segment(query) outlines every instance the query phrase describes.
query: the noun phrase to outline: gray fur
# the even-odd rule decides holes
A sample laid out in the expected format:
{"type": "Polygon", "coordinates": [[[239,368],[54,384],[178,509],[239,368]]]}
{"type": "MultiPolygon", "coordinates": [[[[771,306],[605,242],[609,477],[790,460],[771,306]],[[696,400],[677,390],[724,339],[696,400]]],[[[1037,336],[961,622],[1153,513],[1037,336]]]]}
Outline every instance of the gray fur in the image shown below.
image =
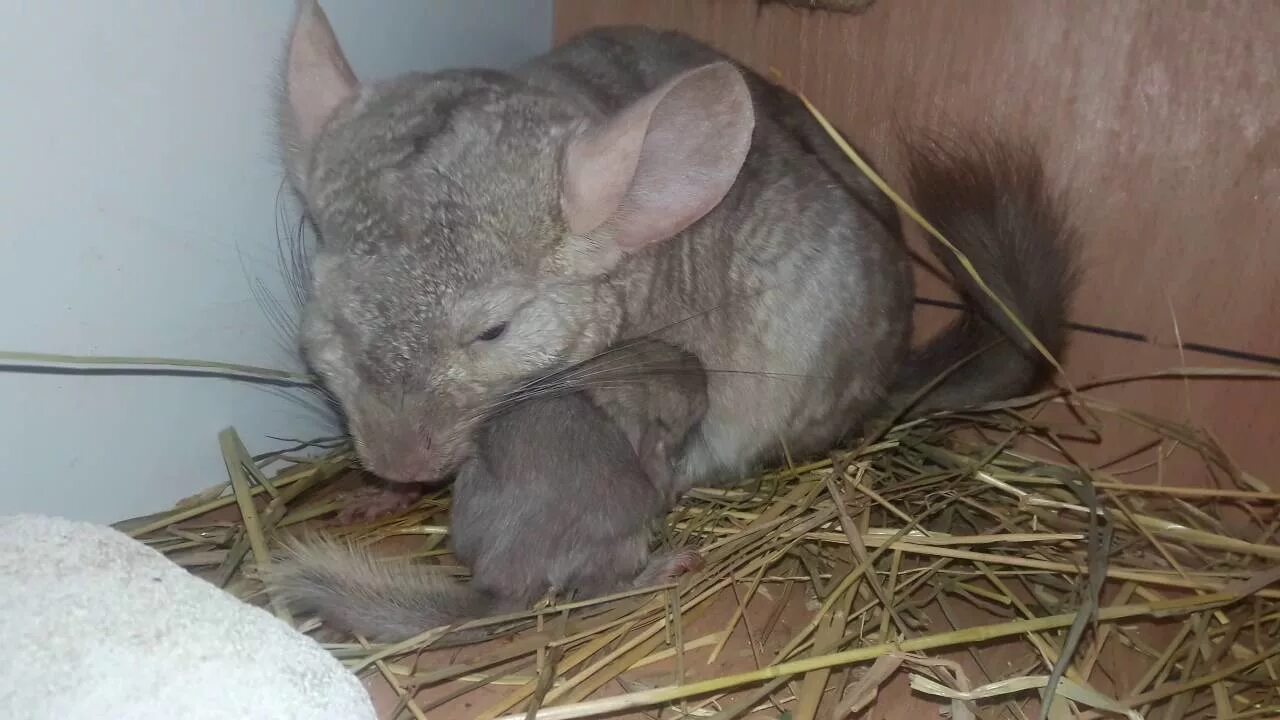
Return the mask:
{"type": "Polygon", "coordinates": [[[461,583],[438,570],[401,561],[380,562],[365,550],[328,538],[320,537],[289,543],[264,578],[274,595],[301,610],[319,612],[325,620],[335,626],[377,642],[402,640],[425,630],[493,615],[508,609],[507,604],[472,583],[461,583]]]}
{"type": "Polygon", "coordinates": [[[587,364],[593,394],[626,409],[625,427],[615,423],[581,391],[521,402],[488,423],[481,432],[478,458],[464,465],[455,482],[452,511],[455,553],[494,594],[530,603],[552,590],[594,597],[629,585],[650,565],[649,546],[654,523],[666,514],[670,493],[661,474],[649,471],[670,464],[665,442],[645,442],[654,432],[679,441],[698,420],[705,405],[705,377],[696,372],[672,373],[670,368],[696,361],[656,342],[646,341],[587,364]],[[664,375],[638,381],[648,367],[664,375]],[[624,381],[609,380],[614,371],[632,378],[624,381]],[[635,413],[637,407],[654,414],[647,417],[635,413]]]}
{"type": "Polygon", "coordinates": [[[480,428],[477,457],[465,463],[454,486],[450,538],[454,555],[473,572],[470,583],[462,583],[429,566],[404,561],[379,562],[364,551],[325,540],[294,544],[267,581],[276,592],[302,609],[316,611],[337,627],[382,641],[400,640],[428,629],[528,607],[552,591],[582,598],[667,581],[697,562],[696,554],[650,555],[652,524],[663,516],[670,498],[670,457],[665,450],[684,437],[705,409],[705,377],[692,356],[655,341],[644,341],[613,351],[575,370],[572,378],[561,378],[534,399],[514,404],[480,428]],[[576,385],[589,384],[600,397],[622,409],[627,422],[617,426],[576,385]]]}
{"type": "MultiPolygon", "coordinates": [[[[526,382],[590,358],[619,342],[651,333],[694,354],[708,373],[708,411],[679,450],[676,486],[732,479],[749,465],[775,458],[783,442],[796,454],[820,451],[885,407],[892,392],[921,386],[941,361],[981,340],[998,338],[1005,348],[938,387],[932,405],[953,407],[1026,391],[1042,363],[1004,333],[985,296],[967,291],[976,312],[918,355],[909,355],[913,287],[908,257],[891,204],[848,164],[795,97],[740,67],[755,113],[749,153],[726,196],[697,221],[664,242],[620,256],[608,247],[610,235],[572,234],[564,208],[564,148],[581,129],[616,115],[682,72],[727,60],[719,53],[682,35],[637,28],[593,30],[508,75],[483,70],[417,74],[360,86],[356,100],[339,104],[319,135],[290,156],[291,172],[322,238],[301,335],[310,360],[346,410],[363,458],[373,471],[395,481],[441,478],[476,453],[476,430],[486,415],[526,382]],[[477,343],[476,334],[498,321],[510,324],[498,342],[477,343]]],[[[914,190],[924,198],[953,198],[927,206],[992,284],[1050,348],[1062,347],[1062,318],[1070,298],[1072,247],[1033,162],[994,145],[961,152],[947,172],[916,166],[914,190]],[[950,196],[956,180],[977,184],[950,196]]]]}

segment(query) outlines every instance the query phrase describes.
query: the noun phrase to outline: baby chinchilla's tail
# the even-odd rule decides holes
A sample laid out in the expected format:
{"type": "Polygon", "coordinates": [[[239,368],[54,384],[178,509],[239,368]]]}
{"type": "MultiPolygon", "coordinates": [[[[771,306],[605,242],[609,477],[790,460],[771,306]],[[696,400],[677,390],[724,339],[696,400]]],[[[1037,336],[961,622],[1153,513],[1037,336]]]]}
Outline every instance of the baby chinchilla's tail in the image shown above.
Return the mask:
{"type": "Polygon", "coordinates": [[[396,642],[434,628],[486,617],[501,611],[495,598],[447,575],[436,568],[401,560],[383,562],[376,559],[366,551],[328,538],[310,538],[288,543],[264,577],[269,592],[301,610],[315,612],[328,623],[376,642],[396,642]]]}
{"type": "MultiPolygon", "coordinates": [[[[974,137],[958,144],[935,139],[907,144],[909,188],[915,208],[967,257],[980,277],[1055,358],[1066,346],[1068,312],[1078,282],[1076,234],[1047,184],[1040,156],[1029,146],[974,137]]],[[[951,251],[931,239],[932,249],[954,279],[967,307],[966,312],[907,360],[891,393],[892,410],[913,415],[1015,397],[1045,381],[1051,366],[999,306],[980,287],[951,251]],[[955,365],[977,351],[981,351],[927,391],[926,387],[955,365]],[[924,394],[912,405],[908,401],[923,390],[924,394]]]]}

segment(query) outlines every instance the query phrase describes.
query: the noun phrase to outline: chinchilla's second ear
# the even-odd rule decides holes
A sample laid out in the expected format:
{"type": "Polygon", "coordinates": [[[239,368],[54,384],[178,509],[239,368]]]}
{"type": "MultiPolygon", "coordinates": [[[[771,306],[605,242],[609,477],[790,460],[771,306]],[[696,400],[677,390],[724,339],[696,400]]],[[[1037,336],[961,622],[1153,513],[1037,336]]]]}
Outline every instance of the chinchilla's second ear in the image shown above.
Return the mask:
{"type": "Polygon", "coordinates": [[[285,166],[291,180],[300,192],[306,193],[305,180],[316,140],[325,125],[342,105],[357,95],[359,83],[345,56],[326,15],[316,0],[298,0],[283,69],[279,116],[280,130],[285,166]]]}
{"type": "Polygon", "coordinates": [[[717,62],[685,72],[613,115],[589,126],[570,141],[564,156],[562,202],[569,229],[579,239],[568,248],[579,273],[606,272],[623,254],[634,252],[677,235],[720,203],[733,185],[750,148],[754,125],[754,112],[750,92],[738,68],[727,62],[717,62]]]}

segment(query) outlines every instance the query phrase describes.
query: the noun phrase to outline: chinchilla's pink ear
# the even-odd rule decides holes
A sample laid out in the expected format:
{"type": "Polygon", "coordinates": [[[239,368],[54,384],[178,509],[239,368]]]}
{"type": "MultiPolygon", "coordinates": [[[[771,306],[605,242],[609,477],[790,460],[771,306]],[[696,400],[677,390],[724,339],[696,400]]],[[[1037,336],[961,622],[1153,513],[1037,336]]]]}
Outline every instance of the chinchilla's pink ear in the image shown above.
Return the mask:
{"type": "Polygon", "coordinates": [[[666,240],[693,224],[721,202],[736,180],[750,146],[755,123],[750,92],[739,70],[728,62],[719,62],[684,72],[612,116],[584,128],[569,141],[564,156],[562,204],[571,233],[585,241],[591,252],[575,247],[577,261],[602,272],[624,255],[666,240]]]}
{"type": "Polygon", "coordinates": [[[357,95],[359,84],[339,44],[326,15],[315,0],[299,0],[286,58],[281,115],[281,127],[286,166],[291,177],[301,190],[314,144],[322,129],[339,107],[357,95]]]}

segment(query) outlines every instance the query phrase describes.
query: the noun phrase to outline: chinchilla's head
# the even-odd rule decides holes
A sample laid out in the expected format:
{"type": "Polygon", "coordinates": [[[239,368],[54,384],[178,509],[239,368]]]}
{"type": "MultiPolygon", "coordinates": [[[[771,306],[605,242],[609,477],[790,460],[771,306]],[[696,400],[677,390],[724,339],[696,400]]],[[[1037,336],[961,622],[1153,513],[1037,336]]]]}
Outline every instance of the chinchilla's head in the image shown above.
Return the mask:
{"type": "Polygon", "coordinates": [[[622,316],[619,299],[604,278],[625,257],[676,235],[721,201],[744,161],[754,124],[750,97],[738,70],[724,63],[698,68],[675,79],[611,117],[596,116],[508,74],[477,70],[408,75],[378,83],[360,83],[352,72],[320,7],[312,0],[302,0],[289,43],[281,107],[281,130],[286,169],[319,235],[302,321],[302,345],[309,361],[343,408],[366,467],[392,482],[442,479],[472,452],[475,426],[529,380],[596,354],[617,338],[622,316]]]}

